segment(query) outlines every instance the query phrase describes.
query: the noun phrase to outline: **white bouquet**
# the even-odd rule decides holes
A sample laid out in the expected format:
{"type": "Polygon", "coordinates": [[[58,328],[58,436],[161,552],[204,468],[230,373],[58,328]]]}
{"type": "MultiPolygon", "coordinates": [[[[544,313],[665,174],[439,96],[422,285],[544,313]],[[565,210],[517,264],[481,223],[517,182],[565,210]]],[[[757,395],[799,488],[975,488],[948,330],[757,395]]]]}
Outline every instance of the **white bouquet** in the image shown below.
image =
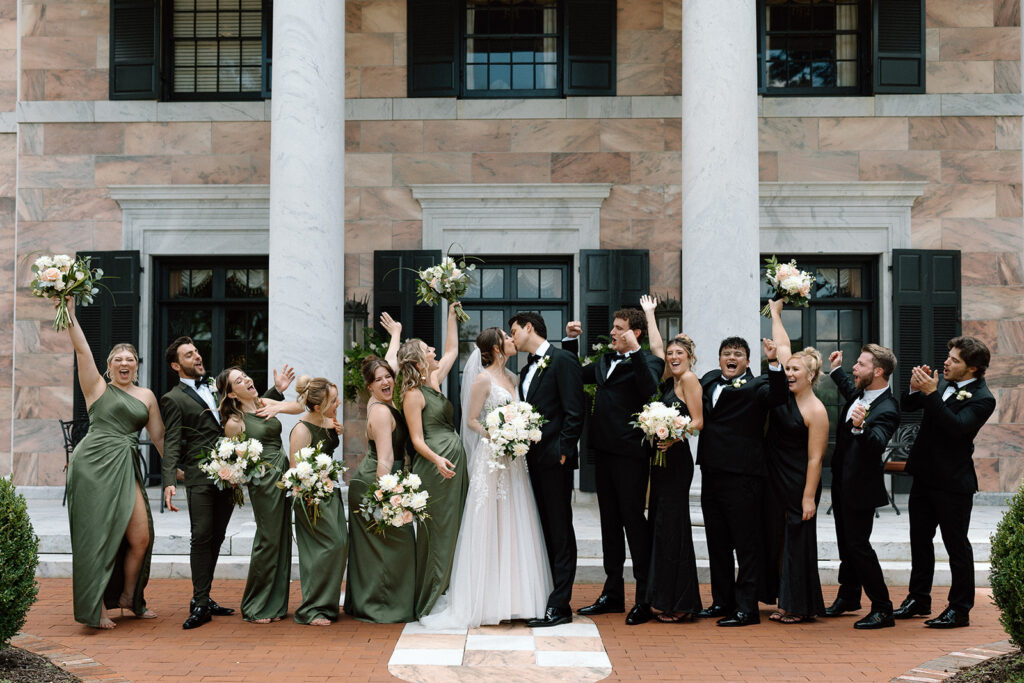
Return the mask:
{"type": "Polygon", "coordinates": [[[199,467],[214,483],[221,490],[232,489],[234,505],[242,506],[244,502],[242,486],[254,480],[260,479],[270,470],[276,469],[262,458],[263,446],[259,440],[246,438],[244,433],[234,437],[220,437],[211,452],[203,454],[199,467]]]}
{"type": "MultiPolygon", "coordinates": [[[[797,307],[809,307],[810,288],[814,281],[814,277],[809,272],[799,270],[794,259],[787,263],[779,264],[775,255],[765,260],[766,268],[765,280],[774,290],[774,299],[781,299],[785,302],[797,307]]],[[[761,311],[763,317],[770,317],[770,308],[767,304],[761,311]]]]}
{"type": "MultiPolygon", "coordinates": [[[[465,295],[470,281],[470,274],[476,267],[472,264],[468,265],[463,261],[456,262],[451,256],[445,256],[440,264],[418,271],[417,290],[417,303],[425,303],[431,306],[435,306],[443,300],[450,302],[457,301],[465,295]]],[[[467,322],[470,318],[459,305],[456,312],[459,322],[467,322]]]]}
{"type": "Polygon", "coordinates": [[[73,296],[77,304],[85,306],[93,303],[93,298],[99,291],[95,284],[104,276],[101,268],[92,269],[90,257],[74,259],[64,254],[49,256],[40,256],[31,267],[34,277],[29,286],[36,297],[56,299],[57,303],[57,311],[53,324],[54,329],[60,331],[67,329],[71,324],[65,297],[73,296]]]}
{"type": "Polygon", "coordinates": [[[321,514],[320,505],[342,486],[342,476],[347,468],[322,451],[323,441],[314,446],[308,446],[300,449],[295,455],[295,466],[288,469],[276,485],[285,491],[287,496],[302,499],[311,523],[315,526],[321,514]]]}
{"type": "Polygon", "coordinates": [[[410,473],[402,477],[396,474],[387,474],[382,476],[363,494],[358,512],[368,524],[369,528],[378,534],[385,535],[389,527],[399,528],[411,523],[415,520],[422,521],[429,517],[426,510],[429,497],[428,491],[420,489],[422,481],[418,475],[410,473]]]}
{"type": "MultiPolygon", "coordinates": [[[[682,415],[676,407],[667,405],[660,401],[652,401],[644,406],[643,410],[634,416],[638,419],[630,423],[635,427],[639,428],[644,434],[644,439],[653,445],[663,442],[672,442],[699,433],[690,427],[691,419],[688,415],[682,415]]],[[[653,465],[665,467],[666,463],[664,451],[658,450],[655,456],[653,465]]]]}
{"type": "Polygon", "coordinates": [[[520,401],[507,404],[493,410],[485,416],[484,427],[488,435],[486,440],[491,452],[491,458],[488,463],[491,470],[504,469],[507,462],[526,455],[531,444],[541,441],[541,426],[548,421],[535,410],[530,403],[520,401]]]}

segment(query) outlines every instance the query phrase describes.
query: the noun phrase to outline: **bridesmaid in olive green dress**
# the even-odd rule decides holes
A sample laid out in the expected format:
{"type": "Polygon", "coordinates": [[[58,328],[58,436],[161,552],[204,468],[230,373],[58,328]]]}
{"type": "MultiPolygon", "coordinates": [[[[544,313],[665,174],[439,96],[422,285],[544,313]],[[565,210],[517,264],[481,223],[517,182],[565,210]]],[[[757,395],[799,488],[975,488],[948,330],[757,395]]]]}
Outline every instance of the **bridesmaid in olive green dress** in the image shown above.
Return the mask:
{"type": "Polygon", "coordinates": [[[412,444],[416,452],[411,470],[422,478],[422,488],[430,493],[429,517],[421,524],[417,534],[416,590],[415,615],[417,619],[429,613],[437,600],[448,588],[460,524],[469,484],[465,450],[452,422],[453,406],[440,391],[440,387],[458,357],[458,334],[455,304],[449,306],[448,327],[444,353],[439,361],[435,357],[435,350],[416,338],[405,342],[398,352],[399,369],[402,376],[402,402],[412,444]]]}
{"type": "MultiPolygon", "coordinates": [[[[291,564],[291,529],[290,506],[284,491],[275,485],[289,465],[281,440],[282,425],[276,417],[264,418],[256,414],[265,403],[271,403],[272,399],[260,398],[252,381],[239,367],[229,367],[217,376],[217,390],[221,398],[220,413],[225,435],[231,437],[244,433],[247,439],[258,439],[263,445],[262,459],[273,467],[261,478],[248,484],[249,496],[256,523],[256,532],[251,552],[249,570],[241,604],[242,617],[247,621],[264,624],[282,619],[287,613],[291,564]]],[[[300,407],[283,410],[290,413],[301,412],[300,407]]]]}
{"type": "MultiPolygon", "coordinates": [[[[296,623],[320,626],[328,626],[338,618],[342,584],[348,555],[348,536],[344,505],[339,486],[330,497],[319,504],[319,516],[314,526],[310,512],[300,497],[292,501],[296,542],[298,547],[302,601],[294,616],[296,623]]],[[[324,378],[312,378],[302,375],[296,382],[299,404],[306,408],[306,412],[290,433],[290,466],[295,466],[295,455],[300,449],[321,444],[322,453],[331,456],[340,443],[339,432],[344,430],[335,421],[339,402],[337,386],[324,378]]]]}
{"type": "Polygon", "coordinates": [[[138,355],[132,344],[116,344],[107,357],[108,384],[100,375],[83,332],[75,317],[73,301],[67,299],[71,323],[68,330],[76,355],[79,380],[89,413],[89,431],[71,455],[67,475],[67,500],[72,546],[74,619],[94,628],[111,629],[116,626],[108,609],[130,609],[138,618],[153,618],[157,615],[145,607],[144,591],[149,577],[153,538],[153,524],[140,466],[138,443],[140,430],[144,427],[157,450],[162,454],[164,430],[156,398],[150,390],[135,385],[138,372],[138,355]]]}

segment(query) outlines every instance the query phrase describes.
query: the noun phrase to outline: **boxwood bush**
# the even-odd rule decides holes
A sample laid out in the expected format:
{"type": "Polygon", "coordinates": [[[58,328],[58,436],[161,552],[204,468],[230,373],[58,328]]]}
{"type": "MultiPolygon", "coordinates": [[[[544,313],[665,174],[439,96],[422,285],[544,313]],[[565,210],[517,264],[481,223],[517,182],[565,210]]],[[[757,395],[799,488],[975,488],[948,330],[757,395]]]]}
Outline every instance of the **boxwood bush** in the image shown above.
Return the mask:
{"type": "Polygon", "coordinates": [[[993,600],[1000,610],[1000,622],[1010,637],[1011,642],[1019,647],[1024,647],[1024,483],[1009,502],[1009,508],[998,525],[991,539],[990,564],[991,562],[990,581],[993,592],[993,600]]]}
{"type": "Polygon", "coordinates": [[[8,478],[0,477],[0,648],[6,647],[11,639],[24,625],[29,608],[35,601],[39,589],[34,575],[38,564],[38,539],[35,534],[28,515],[25,499],[17,493],[13,484],[8,478]]]}

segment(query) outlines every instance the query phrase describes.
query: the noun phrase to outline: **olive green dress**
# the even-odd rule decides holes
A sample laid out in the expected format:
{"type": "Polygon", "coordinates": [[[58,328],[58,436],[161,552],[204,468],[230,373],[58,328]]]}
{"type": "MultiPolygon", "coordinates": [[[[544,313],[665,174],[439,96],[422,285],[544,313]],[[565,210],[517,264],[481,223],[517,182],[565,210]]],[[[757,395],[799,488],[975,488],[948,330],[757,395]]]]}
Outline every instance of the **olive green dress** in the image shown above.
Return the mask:
{"type": "Polygon", "coordinates": [[[454,464],[455,476],[449,479],[443,478],[433,463],[418,454],[413,458],[412,471],[422,477],[422,487],[429,492],[429,516],[417,531],[416,576],[416,619],[429,614],[436,601],[448,588],[462,515],[469,485],[467,459],[463,444],[452,423],[453,405],[439,392],[424,384],[421,389],[425,402],[422,417],[425,443],[437,454],[454,464]]]}
{"type": "MultiPolygon", "coordinates": [[[[312,524],[312,512],[300,498],[293,499],[295,537],[298,548],[302,601],[294,615],[296,623],[307,624],[318,618],[325,618],[333,621],[338,618],[342,581],[346,567],[348,547],[348,535],[343,498],[339,487],[319,505],[320,513],[315,525],[312,524]]],[[[335,431],[303,421],[311,435],[310,445],[314,446],[323,441],[322,452],[332,456],[341,441],[335,431]]]]}
{"type": "Polygon", "coordinates": [[[143,593],[149,579],[154,533],[148,498],[143,494],[149,531],[149,542],[136,584],[133,588],[124,586],[124,558],[127,545],[123,540],[140,490],[145,491],[138,450],[139,432],[148,422],[149,410],[143,402],[109,383],[103,393],[90,407],[88,432],[71,455],[67,475],[67,501],[72,549],[74,619],[81,623],[98,628],[102,615],[101,603],[109,608],[118,607],[119,598],[124,590],[131,590],[133,597],[132,611],[137,615],[145,614],[146,605],[143,593]]]}
{"type": "Polygon", "coordinates": [[[241,603],[242,616],[247,621],[282,618],[287,614],[291,563],[291,507],[284,490],[275,486],[288,466],[288,459],[281,441],[282,425],[277,418],[264,419],[248,413],[244,415],[245,438],[259,440],[263,446],[262,459],[275,467],[260,479],[248,484],[249,496],[255,518],[256,530],[251,553],[248,575],[241,603]]]}
{"type": "MultiPolygon", "coordinates": [[[[416,542],[412,525],[388,529],[385,535],[378,535],[369,529],[366,521],[358,512],[362,497],[376,480],[378,460],[376,444],[370,439],[367,453],[349,481],[350,536],[348,574],[345,596],[345,612],[360,620],[378,623],[398,623],[414,621],[416,542]]],[[[403,415],[392,406],[388,405],[397,426],[390,436],[394,457],[391,474],[400,474],[404,467],[404,457],[408,431],[403,415]]]]}

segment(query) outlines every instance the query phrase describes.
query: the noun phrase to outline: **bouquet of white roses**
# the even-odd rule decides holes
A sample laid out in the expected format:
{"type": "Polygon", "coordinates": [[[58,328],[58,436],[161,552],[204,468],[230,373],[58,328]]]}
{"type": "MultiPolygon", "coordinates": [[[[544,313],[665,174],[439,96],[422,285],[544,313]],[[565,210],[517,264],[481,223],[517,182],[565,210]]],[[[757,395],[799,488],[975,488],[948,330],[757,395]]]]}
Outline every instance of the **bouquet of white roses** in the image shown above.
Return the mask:
{"type": "Polygon", "coordinates": [[[347,468],[330,456],[322,452],[323,441],[314,446],[308,446],[300,449],[295,455],[295,466],[288,469],[276,485],[285,491],[287,496],[302,499],[307,511],[307,515],[311,513],[310,523],[315,526],[320,516],[320,503],[330,498],[334,491],[342,486],[342,476],[347,468]]]}
{"type": "MultiPolygon", "coordinates": [[[[644,406],[643,410],[634,416],[638,419],[630,423],[635,427],[639,428],[644,434],[644,439],[653,445],[662,442],[669,442],[678,440],[699,433],[690,427],[691,419],[688,415],[682,415],[676,407],[667,405],[660,401],[652,401],[644,406]]],[[[664,451],[658,450],[655,456],[653,465],[665,467],[666,463],[664,451]]]]}
{"type": "Polygon", "coordinates": [[[234,505],[241,506],[245,503],[241,486],[262,477],[274,467],[262,459],[263,445],[259,440],[246,438],[244,433],[234,437],[220,437],[211,452],[203,454],[199,467],[220,490],[232,489],[234,505]]]}
{"type": "Polygon", "coordinates": [[[41,298],[57,299],[57,311],[53,324],[54,330],[63,331],[71,325],[65,297],[73,296],[77,305],[88,305],[93,303],[93,298],[99,291],[95,285],[103,276],[102,268],[91,269],[91,257],[73,258],[64,254],[49,256],[40,256],[31,267],[34,277],[30,285],[34,295],[41,298]]]}
{"type": "Polygon", "coordinates": [[[385,535],[389,527],[399,528],[415,521],[423,521],[429,517],[426,510],[430,492],[420,489],[422,481],[418,475],[410,473],[401,478],[396,474],[387,474],[382,476],[363,494],[358,512],[368,524],[369,528],[378,534],[385,535]]]}
{"type": "MultiPolygon", "coordinates": [[[[472,264],[468,265],[463,261],[456,262],[451,256],[445,256],[440,264],[418,271],[417,290],[417,303],[425,303],[431,306],[435,306],[443,300],[450,302],[457,301],[466,294],[470,279],[470,274],[476,267],[472,264]]],[[[459,305],[456,312],[459,322],[467,322],[470,318],[459,305]]]]}
{"type": "Polygon", "coordinates": [[[531,444],[541,441],[541,426],[548,421],[535,410],[530,403],[519,401],[500,406],[487,414],[483,423],[488,435],[486,440],[491,452],[491,459],[487,462],[491,470],[504,469],[506,460],[511,461],[526,454],[531,444]]]}
{"type": "MultiPolygon", "coordinates": [[[[809,272],[799,270],[795,260],[783,264],[779,264],[775,255],[765,260],[766,268],[765,280],[774,290],[773,298],[780,299],[793,306],[800,307],[809,307],[810,288],[815,279],[809,272]]],[[[767,304],[760,313],[765,317],[770,317],[770,308],[767,304]]]]}

